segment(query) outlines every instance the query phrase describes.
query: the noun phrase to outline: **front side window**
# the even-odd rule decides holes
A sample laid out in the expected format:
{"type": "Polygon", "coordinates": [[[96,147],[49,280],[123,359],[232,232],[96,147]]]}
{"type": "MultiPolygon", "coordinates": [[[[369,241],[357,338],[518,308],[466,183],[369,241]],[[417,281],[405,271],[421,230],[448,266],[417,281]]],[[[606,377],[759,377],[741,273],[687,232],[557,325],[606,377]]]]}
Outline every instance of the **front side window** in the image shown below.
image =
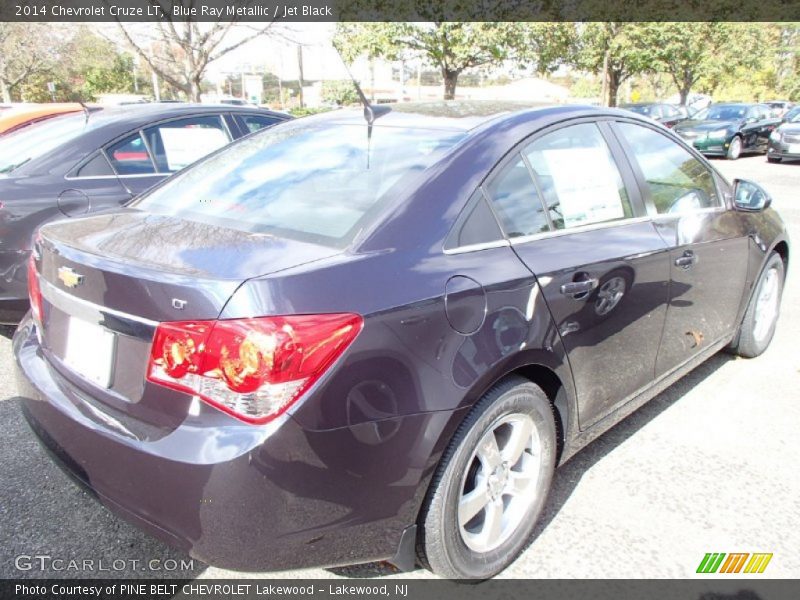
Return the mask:
{"type": "Polygon", "coordinates": [[[630,123],[618,123],[617,127],[631,149],[633,158],[638,164],[646,181],[653,203],[658,214],[680,213],[719,206],[720,202],[710,170],[681,145],[662,134],[646,127],[630,123]]]}
{"type": "Polygon", "coordinates": [[[607,145],[597,125],[589,122],[562,128],[539,138],[525,149],[523,153],[531,167],[536,183],[545,203],[554,229],[562,229],[611,221],[632,217],[633,213],[630,201],[619,171],[607,145]]]}

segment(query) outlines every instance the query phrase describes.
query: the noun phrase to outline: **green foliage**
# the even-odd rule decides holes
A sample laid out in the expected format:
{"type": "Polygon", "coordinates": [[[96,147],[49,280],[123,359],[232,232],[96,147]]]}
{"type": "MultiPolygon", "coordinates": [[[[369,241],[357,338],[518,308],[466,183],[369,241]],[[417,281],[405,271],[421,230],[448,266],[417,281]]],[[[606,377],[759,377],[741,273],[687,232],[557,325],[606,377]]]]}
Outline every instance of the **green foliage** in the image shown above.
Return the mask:
{"type": "Polygon", "coordinates": [[[296,107],[289,110],[289,113],[296,117],[302,117],[327,112],[334,109],[330,107],[320,107],[316,108],[304,107],[296,107]]]}
{"type": "Polygon", "coordinates": [[[335,80],[333,81],[324,81],[322,84],[322,99],[327,103],[333,104],[338,106],[358,103],[359,99],[354,85],[351,80],[335,80]]]}
{"type": "Polygon", "coordinates": [[[531,24],[500,22],[452,22],[418,23],[399,22],[395,23],[338,23],[333,43],[348,63],[360,56],[397,60],[407,58],[420,58],[440,70],[444,83],[444,98],[449,99],[454,97],[459,75],[466,70],[484,66],[496,66],[507,60],[533,62],[540,73],[548,70],[557,58],[564,55],[570,39],[569,28],[558,24],[539,23],[531,24]]]}
{"type": "Polygon", "coordinates": [[[574,67],[596,74],[604,74],[606,78],[606,104],[616,106],[619,87],[631,77],[642,73],[650,69],[652,65],[651,49],[646,42],[647,24],[626,22],[593,22],[584,24],[577,30],[571,61],[574,67]]]}

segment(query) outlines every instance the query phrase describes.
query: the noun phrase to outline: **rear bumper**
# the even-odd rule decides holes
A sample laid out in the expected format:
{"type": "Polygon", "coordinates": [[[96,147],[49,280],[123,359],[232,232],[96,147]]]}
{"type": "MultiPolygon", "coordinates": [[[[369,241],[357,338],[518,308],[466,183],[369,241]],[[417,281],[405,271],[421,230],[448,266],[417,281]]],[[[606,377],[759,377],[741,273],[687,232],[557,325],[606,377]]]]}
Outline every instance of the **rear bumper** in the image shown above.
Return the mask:
{"type": "Polygon", "coordinates": [[[256,571],[350,564],[389,559],[396,554],[404,529],[415,522],[416,514],[438,456],[432,457],[425,439],[434,439],[453,415],[449,413],[428,413],[325,431],[305,431],[291,416],[273,425],[258,427],[243,424],[217,411],[210,415],[190,416],[171,432],[126,426],[124,415],[118,415],[61,377],[43,357],[30,319],[24,320],[14,339],[18,391],[25,416],[41,442],[67,471],[93,491],[97,498],[113,511],[171,545],[208,564],[237,570],[256,571]]]}

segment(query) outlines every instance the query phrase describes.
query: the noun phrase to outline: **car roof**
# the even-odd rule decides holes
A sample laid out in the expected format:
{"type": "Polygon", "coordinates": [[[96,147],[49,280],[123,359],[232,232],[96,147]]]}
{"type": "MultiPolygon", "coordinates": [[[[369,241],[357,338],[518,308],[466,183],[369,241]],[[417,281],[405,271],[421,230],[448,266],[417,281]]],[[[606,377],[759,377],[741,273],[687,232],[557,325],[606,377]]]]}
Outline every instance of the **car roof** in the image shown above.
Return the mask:
{"type": "MultiPolygon", "coordinates": [[[[387,107],[389,111],[376,117],[374,121],[374,126],[386,126],[448,130],[466,132],[476,129],[493,121],[498,121],[525,113],[532,116],[545,114],[554,110],[569,111],[587,111],[591,114],[599,114],[597,107],[520,101],[463,100],[452,101],[410,102],[381,105],[376,106],[376,113],[382,107],[387,107]]],[[[365,124],[363,108],[346,108],[302,118],[304,122],[324,121],[328,123],[345,124],[365,124]]]]}
{"type": "Polygon", "coordinates": [[[195,114],[207,112],[261,112],[279,117],[286,118],[285,114],[274,112],[254,106],[238,106],[226,104],[174,103],[167,102],[165,103],[155,103],[131,104],[107,107],[92,112],[90,119],[104,124],[124,120],[140,120],[146,122],[156,119],[162,119],[182,116],[188,114],[195,114]]]}

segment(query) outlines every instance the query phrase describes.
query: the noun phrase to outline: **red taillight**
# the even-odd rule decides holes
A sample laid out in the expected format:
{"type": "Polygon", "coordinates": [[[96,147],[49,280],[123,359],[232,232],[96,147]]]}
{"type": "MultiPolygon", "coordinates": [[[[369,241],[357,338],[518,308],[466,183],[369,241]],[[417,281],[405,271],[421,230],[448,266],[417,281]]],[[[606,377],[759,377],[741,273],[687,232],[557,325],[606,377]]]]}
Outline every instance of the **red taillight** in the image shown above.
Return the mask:
{"type": "Polygon", "coordinates": [[[161,323],[154,336],[147,376],[150,382],[197,395],[206,402],[246,422],[258,424],[268,422],[284,412],[312,386],[351,343],[362,328],[362,318],[354,314],[323,314],[209,321],[192,321],[161,323]]]}
{"type": "Polygon", "coordinates": [[[42,312],[42,297],[34,257],[32,253],[28,262],[28,273],[27,273],[29,297],[32,313],[37,322],[41,322],[42,312]]]}

